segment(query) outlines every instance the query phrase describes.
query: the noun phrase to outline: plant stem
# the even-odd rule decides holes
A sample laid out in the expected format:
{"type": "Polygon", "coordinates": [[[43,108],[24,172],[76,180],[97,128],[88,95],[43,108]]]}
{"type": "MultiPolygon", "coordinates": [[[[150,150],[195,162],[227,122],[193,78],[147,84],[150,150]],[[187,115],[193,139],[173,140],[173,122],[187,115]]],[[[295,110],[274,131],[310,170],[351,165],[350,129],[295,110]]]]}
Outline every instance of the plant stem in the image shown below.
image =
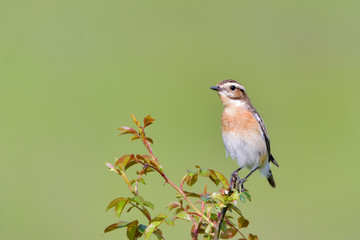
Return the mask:
{"type": "MultiPolygon", "coordinates": [[[[185,200],[193,209],[198,215],[202,218],[212,227],[214,227],[214,223],[205,215],[192,203],[186,195],[183,190],[176,185],[162,172],[157,168],[151,167],[156,171],[164,178],[167,183],[173,187],[176,191],[180,193],[185,200]]],[[[145,132],[143,128],[142,131],[142,141],[147,149],[153,160],[157,162],[157,160],[154,155],[152,150],[149,144],[146,140],[145,137],[145,132]]]]}
{"type": "MultiPolygon", "coordinates": [[[[120,174],[123,178],[127,184],[129,188],[132,193],[135,193],[135,192],[131,186],[131,185],[126,175],[125,174],[125,173],[121,168],[120,172],[121,170],[120,174]]],[[[136,195],[138,194],[134,194],[136,195]]]]}

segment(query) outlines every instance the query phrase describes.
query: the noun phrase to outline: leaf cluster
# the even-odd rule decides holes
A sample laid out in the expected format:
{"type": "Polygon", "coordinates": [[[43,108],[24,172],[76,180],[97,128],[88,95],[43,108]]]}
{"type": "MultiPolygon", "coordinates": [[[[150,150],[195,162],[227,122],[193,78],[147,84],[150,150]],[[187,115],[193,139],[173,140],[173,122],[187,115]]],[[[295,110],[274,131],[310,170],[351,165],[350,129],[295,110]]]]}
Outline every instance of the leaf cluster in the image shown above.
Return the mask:
{"type": "Polygon", "coordinates": [[[145,128],[152,124],[155,120],[149,115],[145,117],[142,124],[138,121],[134,115],[130,115],[138,130],[130,127],[120,127],[120,135],[131,134],[130,141],[137,140],[141,140],[149,154],[127,154],[117,159],[114,164],[106,163],[110,170],[118,174],[127,185],[130,192],[130,196],[116,198],[109,203],[107,210],[114,209],[116,216],[121,218],[124,209],[128,212],[135,210],[141,212],[145,220],[136,219],[129,221],[120,221],[110,225],[105,229],[105,233],[118,229],[126,229],[126,235],[129,240],[134,240],[143,237],[148,240],[153,234],[158,239],[165,239],[160,228],[161,224],[166,224],[170,226],[174,226],[178,220],[188,221],[192,225],[190,233],[192,239],[196,240],[201,237],[206,240],[217,239],[230,239],[239,234],[242,239],[254,240],[258,239],[256,235],[249,234],[247,238],[241,233],[240,229],[246,228],[249,224],[237,206],[238,201],[244,202],[247,200],[251,201],[251,195],[247,192],[238,192],[221,173],[211,169],[206,169],[196,166],[195,172],[188,170],[186,175],[182,179],[179,185],[174,184],[168,177],[157,159],[154,155],[151,146],[153,140],[145,135],[145,128]],[[146,185],[145,176],[151,172],[159,174],[167,183],[177,191],[176,200],[167,205],[167,214],[160,213],[155,216],[151,214],[155,207],[153,203],[144,199],[139,193],[139,183],[146,185]],[[184,190],[184,185],[191,187],[196,184],[200,177],[207,178],[220,189],[215,192],[209,192],[206,183],[201,193],[184,190]],[[127,173],[132,166],[137,166],[136,175],[135,179],[129,179],[127,173]]]}

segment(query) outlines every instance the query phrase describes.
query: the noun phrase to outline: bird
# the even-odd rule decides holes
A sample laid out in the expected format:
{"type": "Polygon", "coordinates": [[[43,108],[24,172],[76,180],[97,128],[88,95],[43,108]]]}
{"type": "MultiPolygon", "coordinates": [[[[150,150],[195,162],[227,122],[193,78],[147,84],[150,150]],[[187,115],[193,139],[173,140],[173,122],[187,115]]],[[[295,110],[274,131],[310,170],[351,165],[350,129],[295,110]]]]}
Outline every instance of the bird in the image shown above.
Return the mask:
{"type": "Polygon", "coordinates": [[[253,172],[259,170],[262,175],[266,177],[271,187],[275,188],[276,184],[270,166],[270,162],[279,168],[279,165],[271,153],[270,146],[270,140],[263,119],[252,104],[247,94],[243,85],[232,79],[222,81],[215,86],[209,88],[217,91],[224,108],[221,119],[222,131],[222,136],[226,152],[226,157],[230,156],[240,166],[232,174],[232,181],[237,182],[236,187],[239,192],[239,185],[241,185],[241,192],[245,191],[244,183],[253,172]],[[251,171],[245,178],[240,179],[238,173],[242,168],[247,168],[251,171]]]}

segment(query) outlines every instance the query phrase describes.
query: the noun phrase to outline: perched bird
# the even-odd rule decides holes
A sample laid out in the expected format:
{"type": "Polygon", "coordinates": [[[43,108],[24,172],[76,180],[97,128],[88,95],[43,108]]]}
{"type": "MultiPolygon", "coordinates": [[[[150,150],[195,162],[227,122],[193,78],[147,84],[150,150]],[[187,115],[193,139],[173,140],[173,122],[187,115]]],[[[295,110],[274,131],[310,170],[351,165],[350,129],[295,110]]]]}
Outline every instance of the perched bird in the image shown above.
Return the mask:
{"type": "Polygon", "coordinates": [[[211,89],[217,91],[224,107],[222,118],[222,136],[226,151],[226,156],[230,155],[232,159],[237,161],[239,168],[232,175],[232,179],[236,179],[237,183],[237,189],[241,184],[241,191],[244,191],[243,184],[252,173],[258,169],[267,179],[270,185],[275,189],[276,185],[270,168],[270,162],[271,162],[278,167],[280,167],[270,152],[270,143],[267,131],[263,120],[252,104],[244,88],[241,84],[234,80],[229,79],[222,81],[215,86],[211,87],[211,89]],[[245,167],[251,170],[251,171],[245,178],[238,181],[238,172],[245,167]]]}

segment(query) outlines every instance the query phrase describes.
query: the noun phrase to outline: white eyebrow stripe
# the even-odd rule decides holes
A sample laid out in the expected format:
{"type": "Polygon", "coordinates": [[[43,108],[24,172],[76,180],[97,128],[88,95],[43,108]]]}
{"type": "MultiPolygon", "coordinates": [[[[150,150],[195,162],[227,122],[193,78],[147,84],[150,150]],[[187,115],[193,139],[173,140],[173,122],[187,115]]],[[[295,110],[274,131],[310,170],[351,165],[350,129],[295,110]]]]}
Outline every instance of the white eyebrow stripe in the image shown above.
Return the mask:
{"type": "Polygon", "coordinates": [[[241,84],[233,82],[229,82],[224,84],[225,87],[233,85],[239,88],[240,89],[244,90],[245,92],[245,89],[241,84]]]}

